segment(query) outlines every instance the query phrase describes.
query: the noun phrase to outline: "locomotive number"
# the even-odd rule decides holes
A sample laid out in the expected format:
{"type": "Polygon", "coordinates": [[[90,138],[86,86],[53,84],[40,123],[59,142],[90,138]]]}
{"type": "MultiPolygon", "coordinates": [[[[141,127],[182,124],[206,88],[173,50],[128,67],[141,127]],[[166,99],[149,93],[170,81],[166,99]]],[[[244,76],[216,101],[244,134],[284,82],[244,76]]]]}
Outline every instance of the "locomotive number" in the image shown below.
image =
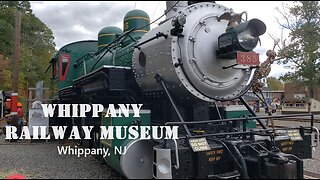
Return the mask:
{"type": "Polygon", "coordinates": [[[259,55],[258,53],[250,52],[237,52],[237,58],[236,60],[237,64],[248,65],[258,65],[260,64],[259,59],[259,55]]]}
{"type": "Polygon", "coordinates": [[[129,26],[129,22],[125,22],[125,31],[128,30],[129,26]]]}

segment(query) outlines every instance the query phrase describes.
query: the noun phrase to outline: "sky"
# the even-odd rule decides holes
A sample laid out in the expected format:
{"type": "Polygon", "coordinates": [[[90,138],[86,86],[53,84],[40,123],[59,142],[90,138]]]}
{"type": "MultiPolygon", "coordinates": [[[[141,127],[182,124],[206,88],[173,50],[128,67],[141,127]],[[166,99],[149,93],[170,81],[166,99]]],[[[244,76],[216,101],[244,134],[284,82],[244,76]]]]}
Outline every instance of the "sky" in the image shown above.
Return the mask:
{"type": "MultiPolygon", "coordinates": [[[[97,39],[97,35],[100,30],[107,26],[115,26],[123,29],[123,18],[127,12],[133,9],[139,9],[147,12],[152,22],[163,14],[166,8],[166,1],[30,1],[32,10],[34,14],[52,30],[55,38],[56,50],[67,44],[75,41],[97,39]]],[[[276,9],[278,6],[281,10],[282,4],[292,6],[294,2],[290,1],[215,1],[217,3],[233,9],[237,14],[247,10],[248,16],[248,20],[255,18],[262,20],[267,25],[267,30],[265,34],[261,36],[261,46],[258,45],[255,50],[256,52],[260,53],[260,62],[263,62],[267,58],[265,54],[268,49],[272,49],[273,45],[273,41],[270,35],[277,37],[280,37],[282,31],[279,24],[277,23],[276,16],[281,20],[281,15],[276,9]]],[[[287,67],[274,63],[269,76],[277,77],[289,71],[289,67],[287,67]]],[[[283,30],[285,39],[288,33],[289,32],[284,31],[283,30]]],[[[150,27],[156,27],[160,20],[150,27]]]]}

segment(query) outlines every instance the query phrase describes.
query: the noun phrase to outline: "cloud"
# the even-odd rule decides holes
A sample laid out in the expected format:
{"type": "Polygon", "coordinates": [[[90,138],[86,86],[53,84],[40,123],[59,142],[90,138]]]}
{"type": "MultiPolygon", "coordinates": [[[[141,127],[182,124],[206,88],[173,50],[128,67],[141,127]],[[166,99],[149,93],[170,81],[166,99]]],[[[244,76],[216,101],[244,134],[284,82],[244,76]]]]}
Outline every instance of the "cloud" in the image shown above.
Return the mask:
{"type": "Polygon", "coordinates": [[[123,19],[126,13],[134,9],[140,9],[146,11],[152,20],[153,20],[162,15],[165,9],[165,1],[154,2],[150,1],[139,1],[137,2],[131,1],[69,1],[30,1],[33,13],[41,20],[52,30],[55,37],[56,49],[62,48],[65,44],[80,40],[97,39],[98,32],[103,28],[107,26],[115,26],[122,29],[123,25],[123,19]]]}
{"type": "MultiPolygon", "coordinates": [[[[161,16],[164,12],[166,8],[166,1],[79,1],[30,1],[33,13],[46,24],[54,33],[56,45],[56,50],[69,43],[81,40],[95,40],[99,31],[106,26],[115,26],[122,29],[123,18],[127,12],[133,9],[140,9],[146,11],[152,21],[161,16]]],[[[258,45],[255,51],[260,54],[260,62],[263,62],[266,58],[265,54],[268,49],[272,49],[273,45],[273,41],[269,34],[279,38],[281,34],[281,29],[277,22],[275,17],[281,17],[279,13],[277,12],[276,7],[281,7],[282,2],[270,1],[216,1],[217,3],[233,9],[237,14],[247,10],[248,16],[248,20],[255,18],[262,20],[267,25],[267,30],[265,34],[261,36],[261,47],[258,45]]],[[[279,77],[286,69],[278,65],[272,65],[272,70],[270,75],[279,77]]],[[[294,3],[289,1],[284,3],[290,5],[294,3]]],[[[150,27],[154,27],[157,25],[155,24],[150,27]]],[[[157,22],[158,24],[163,18],[157,22]]]]}
{"type": "Polygon", "coordinates": [[[115,26],[120,24],[123,20],[124,14],[132,9],[132,5],[116,2],[59,2],[61,1],[53,2],[32,2],[31,0],[31,4],[33,11],[36,15],[38,17],[53,30],[57,47],[58,48],[62,47],[66,43],[78,40],[91,39],[97,39],[97,34],[103,27],[108,26],[115,26]]]}
{"type": "Polygon", "coordinates": [[[274,77],[278,78],[283,75],[284,75],[289,72],[293,72],[292,71],[291,69],[286,67],[282,65],[274,64],[272,64],[271,67],[272,71],[270,73],[268,77],[274,77]]]}

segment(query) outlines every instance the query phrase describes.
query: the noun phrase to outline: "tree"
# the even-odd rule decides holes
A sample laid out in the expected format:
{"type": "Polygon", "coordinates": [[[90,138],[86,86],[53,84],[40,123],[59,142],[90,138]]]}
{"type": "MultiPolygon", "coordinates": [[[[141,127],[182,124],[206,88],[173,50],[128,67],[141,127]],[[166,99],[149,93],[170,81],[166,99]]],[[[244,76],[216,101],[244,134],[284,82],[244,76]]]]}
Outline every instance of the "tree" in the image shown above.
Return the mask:
{"type": "Polygon", "coordinates": [[[267,80],[268,88],[271,90],[284,90],[284,86],[282,82],[274,77],[268,77],[267,80]]]}
{"type": "Polygon", "coordinates": [[[282,28],[289,31],[289,41],[288,45],[284,39],[282,42],[283,47],[279,50],[278,55],[286,58],[280,62],[284,64],[288,64],[296,71],[287,73],[281,77],[282,80],[294,82],[308,87],[310,93],[309,96],[313,98],[315,95],[315,90],[320,81],[320,52],[319,48],[320,44],[320,7],[318,1],[300,1],[295,3],[293,7],[287,7],[283,6],[283,10],[279,11],[285,23],[278,21],[282,28]]]}
{"type": "Polygon", "coordinates": [[[3,89],[9,89],[11,86],[11,71],[9,69],[9,64],[10,66],[9,59],[4,56],[0,54],[0,77],[1,87],[3,87],[3,89]]]}
{"type": "Polygon", "coordinates": [[[0,10],[11,8],[14,8],[26,14],[30,14],[32,13],[31,6],[29,1],[0,1],[0,10]]]}
{"type": "Polygon", "coordinates": [[[1,79],[0,89],[9,90],[11,89],[11,61],[13,52],[15,13],[16,9],[22,12],[21,30],[21,49],[19,83],[19,91],[28,89],[25,87],[35,86],[35,83],[45,77],[44,73],[51,57],[55,50],[54,36],[50,28],[46,25],[32,13],[31,7],[29,1],[0,1],[0,54],[4,58],[0,59],[0,63],[7,64],[0,70],[0,81],[1,79]]]}
{"type": "Polygon", "coordinates": [[[6,9],[1,9],[0,12],[0,54],[4,55],[4,56],[8,57],[12,56],[13,47],[14,43],[14,22],[15,18],[14,13],[14,9],[10,8],[6,9]]]}

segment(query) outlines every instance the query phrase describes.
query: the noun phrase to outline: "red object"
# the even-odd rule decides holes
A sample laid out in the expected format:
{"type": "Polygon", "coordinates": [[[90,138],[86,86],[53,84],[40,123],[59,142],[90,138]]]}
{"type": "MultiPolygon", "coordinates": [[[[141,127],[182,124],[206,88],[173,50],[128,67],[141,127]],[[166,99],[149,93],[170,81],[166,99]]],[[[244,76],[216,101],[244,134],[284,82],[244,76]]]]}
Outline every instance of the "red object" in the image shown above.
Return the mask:
{"type": "Polygon", "coordinates": [[[254,52],[243,52],[239,51],[237,52],[237,56],[236,60],[237,64],[248,65],[258,65],[260,64],[259,59],[259,54],[254,52]]]}
{"type": "Polygon", "coordinates": [[[15,175],[11,175],[6,178],[7,179],[26,179],[26,177],[24,175],[20,174],[13,174],[15,175]]]}
{"type": "Polygon", "coordinates": [[[11,98],[11,113],[12,115],[16,115],[17,113],[17,109],[18,97],[18,93],[12,93],[11,98]]]}
{"type": "Polygon", "coordinates": [[[22,108],[18,107],[20,108],[17,109],[18,117],[23,117],[23,112],[22,108]]]}
{"type": "Polygon", "coordinates": [[[70,54],[60,54],[60,68],[59,66],[60,70],[60,81],[62,81],[66,80],[66,75],[67,75],[70,64],[70,54]]]}

